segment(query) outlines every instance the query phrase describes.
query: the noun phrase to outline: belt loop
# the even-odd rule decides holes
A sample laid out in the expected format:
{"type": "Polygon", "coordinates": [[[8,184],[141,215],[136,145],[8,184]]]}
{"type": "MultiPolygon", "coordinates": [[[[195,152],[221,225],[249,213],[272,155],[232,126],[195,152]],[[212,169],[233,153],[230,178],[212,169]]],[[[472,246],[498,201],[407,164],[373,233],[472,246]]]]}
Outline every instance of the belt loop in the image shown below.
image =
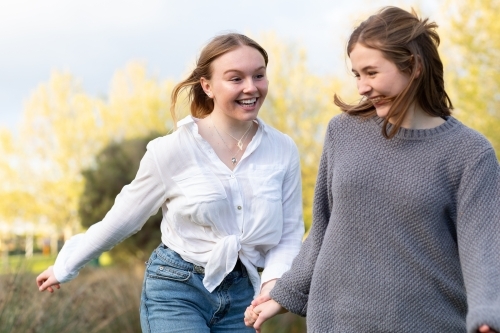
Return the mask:
{"type": "Polygon", "coordinates": [[[204,267],[196,265],[193,264],[193,269],[194,273],[199,274],[205,274],[205,270],[204,267]]]}

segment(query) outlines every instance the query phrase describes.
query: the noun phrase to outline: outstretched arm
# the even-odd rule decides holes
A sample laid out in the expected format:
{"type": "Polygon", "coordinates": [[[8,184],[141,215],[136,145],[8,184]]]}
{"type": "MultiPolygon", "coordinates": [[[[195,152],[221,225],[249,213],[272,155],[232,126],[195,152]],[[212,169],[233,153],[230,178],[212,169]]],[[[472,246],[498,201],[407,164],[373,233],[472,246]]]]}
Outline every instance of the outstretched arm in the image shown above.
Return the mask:
{"type": "Polygon", "coordinates": [[[142,160],[139,169],[135,178],[129,185],[125,186],[117,197],[113,206],[101,222],[94,224],[84,233],[75,235],[66,242],[57,257],[55,264],[39,275],[36,280],[39,291],[48,290],[53,293],[54,288],[60,288],[59,284],[67,282],[76,277],[80,269],[92,259],[98,257],[102,252],[107,251],[126,238],[140,230],[149,217],[154,214],[165,200],[165,193],[164,184],[152,152],[148,150],[142,160]]]}

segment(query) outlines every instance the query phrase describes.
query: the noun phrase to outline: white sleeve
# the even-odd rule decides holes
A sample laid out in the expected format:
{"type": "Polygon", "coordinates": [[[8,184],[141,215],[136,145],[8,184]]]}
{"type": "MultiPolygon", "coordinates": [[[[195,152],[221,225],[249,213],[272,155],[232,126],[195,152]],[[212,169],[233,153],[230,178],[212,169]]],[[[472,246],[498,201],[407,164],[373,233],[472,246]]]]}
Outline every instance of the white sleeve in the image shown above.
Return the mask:
{"type": "Polygon", "coordinates": [[[304,233],[304,227],[302,201],[302,192],[300,162],[299,154],[297,148],[290,138],[292,146],[292,152],[288,170],[286,172],[282,188],[283,231],[279,244],[270,250],[266,255],[265,268],[261,277],[261,284],[273,279],[280,278],[284,273],[290,269],[293,260],[300,250],[304,233]]]}
{"type": "Polygon", "coordinates": [[[54,273],[57,280],[62,283],[70,280],[77,276],[80,269],[92,259],[98,257],[101,253],[109,250],[117,244],[140,230],[150,216],[156,213],[165,201],[165,187],[160,176],[153,153],[148,150],[141,161],[139,169],[135,178],[130,184],[124,187],[116,198],[113,206],[102,221],[91,226],[85,233],[76,235],[66,242],[59,254],[54,265],[54,273]]]}

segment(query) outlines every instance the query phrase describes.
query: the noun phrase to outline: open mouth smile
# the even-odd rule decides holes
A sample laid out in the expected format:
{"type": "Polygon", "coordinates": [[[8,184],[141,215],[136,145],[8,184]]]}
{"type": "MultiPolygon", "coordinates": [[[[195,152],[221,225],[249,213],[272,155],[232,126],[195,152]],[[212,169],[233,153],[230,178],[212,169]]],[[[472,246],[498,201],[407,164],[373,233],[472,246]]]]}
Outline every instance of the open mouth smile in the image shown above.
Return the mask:
{"type": "Polygon", "coordinates": [[[256,102],[257,102],[258,98],[254,97],[254,98],[239,100],[235,101],[240,105],[250,107],[255,106],[256,102]]]}

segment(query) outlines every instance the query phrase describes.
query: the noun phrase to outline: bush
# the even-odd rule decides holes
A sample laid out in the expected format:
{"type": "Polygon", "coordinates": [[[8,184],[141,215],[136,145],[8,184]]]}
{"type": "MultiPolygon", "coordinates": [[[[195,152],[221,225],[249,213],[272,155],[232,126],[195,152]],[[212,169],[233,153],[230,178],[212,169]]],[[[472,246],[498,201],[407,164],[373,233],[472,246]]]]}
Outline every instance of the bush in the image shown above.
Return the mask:
{"type": "MultiPolygon", "coordinates": [[[[0,275],[0,333],[132,333],[141,332],[139,315],[140,297],[144,269],[143,265],[136,266],[132,269],[125,269],[121,267],[95,268],[88,267],[82,270],[77,279],[63,285],[60,290],[56,290],[53,294],[38,291],[35,282],[36,274],[26,268],[32,264],[26,260],[23,267],[19,267],[16,273],[0,275]]],[[[306,333],[304,318],[288,313],[276,317],[265,323],[262,330],[263,333],[306,333]]]]}
{"type": "Polygon", "coordinates": [[[121,268],[111,268],[91,269],[87,268],[83,270],[78,278],[64,285],[52,294],[48,292],[39,292],[36,287],[36,274],[22,270],[14,274],[0,275],[0,333],[113,333],[117,332],[126,333],[140,332],[139,307],[142,276],[140,270],[125,270],[121,268]]]}

